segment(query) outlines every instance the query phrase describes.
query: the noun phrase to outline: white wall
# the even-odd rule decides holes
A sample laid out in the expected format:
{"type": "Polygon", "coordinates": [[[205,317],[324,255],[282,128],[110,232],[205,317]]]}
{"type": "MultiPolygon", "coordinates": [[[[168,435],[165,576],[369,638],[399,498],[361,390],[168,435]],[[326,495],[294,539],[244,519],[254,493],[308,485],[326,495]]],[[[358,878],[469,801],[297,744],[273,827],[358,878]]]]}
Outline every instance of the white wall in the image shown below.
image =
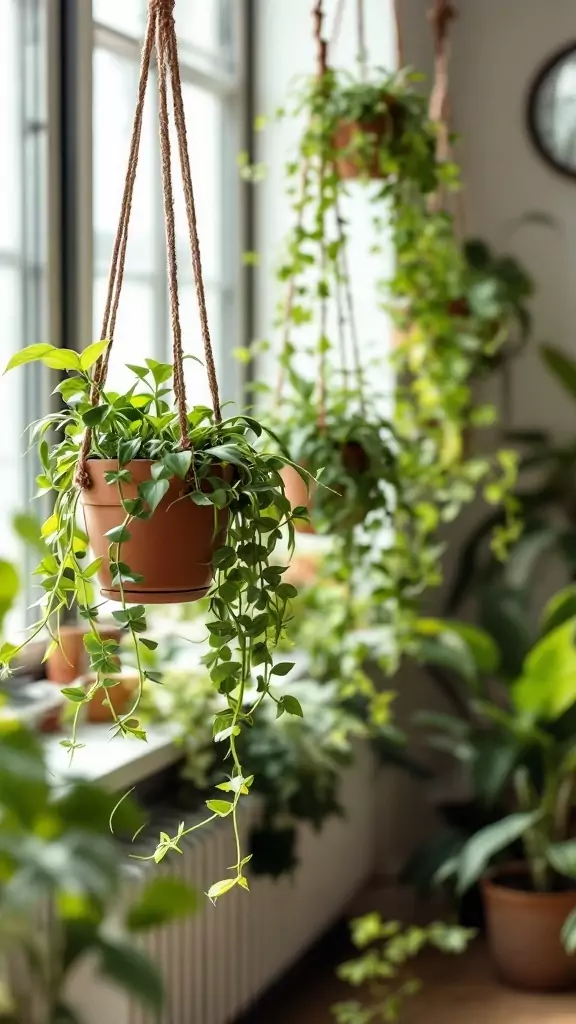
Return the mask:
{"type": "MultiPolygon", "coordinates": [[[[511,420],[514,426],[541,426],[574,435],[574,406],[549,377],[537,356],[537,344],[544,341],[563,347],[576,357],[576,182],[562,177],[546,165],[533,147],[526,131],[526,106],[528,91],[537,70],[551,54],[576,38],[576,10],[573,0],[456,0],[460,15],[454,24],[450,87],[454,126],[463,138],[458,148],[465,186],[468,233],[481,235],[491,243],[519,256],[537,282],[537,295],[534,302],[535,328],[532,346],[514,366],[511,420]],[[528,212],[537,210],[551,215],[559,224],[557,231],[526,224],[513,232],[512,224],[528,212]]],[[[429,30],[424,18],[432,0],[403,0],[407,59],[422,67],[432,61],[429,30]]]]}
{"type": "MultiPolygon", "coordinates": [[[[534,341],[512,370],[512,408],[508,410],[508,424],[516,426],[542,426],[573,435],[573,406],[552,381],[538,359],[537,342],[546,341],[562,346],[576,357],[576,184],[553,173],[532,148],[525,129],[526,95],[536,70],[554,50],[576,37],[576,8],[573,0],[458,0],[459,18],[455,24],[451,72],[451,98],[455,128],[463,135],[457,154],[463,166],[468,234],[479,234],[490,243],[521,258],[537,283],[534,341]],[[513,231],[511,225],[533,210],[549,213],[560,223],[557,231],[526,225],[513,231]]],[[[259,0],[258,109],[269,113],[282,102],[291,77],[313,69],[314,53],[310,27],[311,0],[259,0]]],[[[269,172],[257,195],[258,248],[262,255],[257,308],[259,336],[269,337],[277,295],[272,276],[282,237],[289,224],[288,207],[282,192],[282,165],[299,128],[288,123],[263,133],[260,157],[268,163],[269,172]]],[[[379,867],[384,872],[394,871],[417,838],[431,826],[430,810],[424,804],[422,787],[400,775],[385,775],[379,793],[379,867]]],[[[433,0],[400,0],[406,61],[427,74],[432,70],[433,52],[427,14],[433,0]]],[[[386,0],[366,0],[371,62],[391,68],[394,59],[395,37],[391,6],[386,0]]],[[[415,701],[426,707],[434,704],[434,693],[427,692],[425,682],[411,677],[401,682],[400,718],[408,716],[415,701]]],[[[337,62],[352,66],[355,50],[352,0],[347,0],[347,16],[337,62]]],[[[371,296],[364,291],[362,328],[364,337],[382,329],[371,296]]],[[[355,236],[364,249],[368,231],[361,201],[354,212],[355,236]]],[[[354,262],[358,287],[369,283],[365,259],[359,252],[354,262]]]]}

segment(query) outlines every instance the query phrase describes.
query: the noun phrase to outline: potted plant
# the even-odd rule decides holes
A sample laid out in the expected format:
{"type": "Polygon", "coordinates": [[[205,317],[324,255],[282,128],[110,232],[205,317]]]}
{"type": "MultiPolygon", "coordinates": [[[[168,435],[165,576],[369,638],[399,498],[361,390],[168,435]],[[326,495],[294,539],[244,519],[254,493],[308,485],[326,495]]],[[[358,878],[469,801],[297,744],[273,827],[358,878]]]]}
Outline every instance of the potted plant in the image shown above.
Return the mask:
{"type": "MultiPolygon", "coordinates": [[[[86,623],[85,645],[94,681],[87,691],[78,685],[62,691],[76,706],[71,739],[63,741],[72,754],[77,747],[76,728],[82,708],[102,692],[118,733],[142,739],[146,737],[135,714],[144,682],[158,683],[158,675],[144,668],[141,651],[157,646],[148,636],[145,606],[134,601],[150,601],[190,597],[209,590],[210,675],[215,686],[226,698],[226,708],[218,714],[217,742],[226,743],[232,754],[235,774],[240,778],[240,763],[235,752],[238,735],[262,701],[272,695],[275,669],[271,654],[283,629],[296,588],[281,581],[284,568],[273,561],[273,552],[285,533],[293,544],[293,516],[280,473],[287,460],[283,456],[256,450],[253,441],[264,433],[258,420],[238,415],[217,423],[208,407],[194,408],[186,417],[183,438],[180,414],[169,401],[172,367],[149,359],[145,365],[132,367],[133,385],[122,395],[101,387],[96,407],[89,397],[95,381],[90,371],[107,347],[100,341],[80,355],[44,345],[28,347],[12,358],[9,368],[37,359],[49,366],[65,364],[70,376],[56,388],[66,404],[65,411],[48,415],[33,428],[42,470],[37,483],[43,493],[54,493],[54,511],[41,529],[50,551],[37,570],[47,596],[42,616],[31,632],[29,640],[48,628],[55,648],[59,643],[59,616],[75,607],[86,623]],[[132,704],[124,714],[117,714],[108,690],[116,684],[118,640],[104,638],[99,626],[99,604],[94,595],[93,582],[100,575],[103,595],[117,597],[121,606],[111,617],[131,638],[139,683],[132,704]],[[243,692],[254,674],[259,678],[259,694],[250,715],[244,714],[243,692]],[[88,426],[87,472],[95,487],[76,477],[88,426]],[[86,534],[77,523],[82,507],[86,516],[86,534]],[[46,437],[51,429],[61,436],[51,446],[46,437]]],[[[4,645],[0,656],[8,666],[24,646],[4,645]]],[[[236,812],[240,789],[232,802],[220,801],[219,814],[236,812]]]]}
{"type": "Polygon", "coordinates": [[[425,97],[418,91],[417,85],[422,77],[404,69],[391,74],[377,67],[361,80],[351,73],[326,68],[323,74],[312,77],[299,86],[285,109],[278,111],[279,116],[300,116],[306,114],[310,122],[302,141],[301,151],[309,159],[319,153],[332,165],[341,180],[358,179],[378,179],[387,194],[393,188],[409,184],[426,194],[435,189],[444,174],[435,157],[436,141],[435,129],[428,116],[425,97]]]}
{"type": "Polygon", "coordinates": [[[404,1020],[405,1004],[422,990],[422,981],[410,971],[410,963],[427,947],[451,955],[464,953],[477,933],[459,926],[436,922],[423,927],[413,926],[404,929],[397,921],[385,922],[378,913],[370,913],[351,922],[352,942],[359,952],[359,956],[342,964],[338,970],[338,977],[355,988],[363,987],[365,991],[361,999],[338,1003],[331,1010],[338,1024],[382,1024],[404,1020]]]}
{"type": "Polygon", "coordinates": [[[481,633],[466,634],[466,627],[430,622],[428,629],[451,640],[445,643],[453,668],[467,665],[466,677],[472,691],[468,718],[431,714],[419,717],[434,745],[463,761],[471,772],[474,788],[487,809],[498,807],[498,815],[471,836],[456,836],[435,869],[438,880],[454,879],[460,895],[481,880],[490,943],[498,974],[504,981],[523,988],[554,989],[576,985],[576,961],[569,955],[576,950],[576,886],[574,800],[573,724],[576,711],[576,625],[572,587],[555,596],[544,611],[539,638],[526,655],[518,675],[503,676],[504,686],[494,688],[489,679],[499,674],[492,655],[500,653],[489,634],[481,633]],[[463,643],[458,654],[455,636],[463,643]]]}
{"type": "MultiPolygon", "coordinates": [[[[439,263],[434,265],[440,253],[429,253],[429,264],[422,264],[420,255],[414,252],[413,259],[418,261],[418,267],[410,263],[407,251],[394,286],[397,302],[394,312],[401,330],[396,343],[407,348],[427,344],[441,350],[446,359],[455,359],[459,351],[476,360],[471,375],[475,378],[492,372],[519,352],[529,338],[531,322],[527,301],[533,293],[532,281],[516,259],[510,256],[496,256],[481,239],[469,239],[455,253],[450,273],[439,272],[434,289],[430,287],[435,270],[440,271],[439,263]]],[[[449,234],[446,241],[450,247],[449,234]]]]}
{"type": "Polygon", "coordinates": [[[183,881],[172,877],[153,877],[128,904],[122,894],[128,877],[114,837],[110,834],[108,820],[114,811],[115,829],[130,834],[141,825],[141,815],[128,799],[118,806],[118,797],[85,782],[72,782],[56,794],[46,767],[41,744],[31,735],[13,725],[3,724],[0,747],[0,836],[2,844],[0,894],[0,987],[2,1020],[10,1024],[34,1024],[38,1021],[82,1021],[77,1010],[71,1003],[67,985],[77,968],[90,959],[99,976],[117,985],[149,1011],[159,1015],[163,1005],[163,983],[155,964],[138,948],[138,934],[193,913],[198,905],[198,894],[183,881]],[[44,911],[50,906],[49,922],[44,911]]]}

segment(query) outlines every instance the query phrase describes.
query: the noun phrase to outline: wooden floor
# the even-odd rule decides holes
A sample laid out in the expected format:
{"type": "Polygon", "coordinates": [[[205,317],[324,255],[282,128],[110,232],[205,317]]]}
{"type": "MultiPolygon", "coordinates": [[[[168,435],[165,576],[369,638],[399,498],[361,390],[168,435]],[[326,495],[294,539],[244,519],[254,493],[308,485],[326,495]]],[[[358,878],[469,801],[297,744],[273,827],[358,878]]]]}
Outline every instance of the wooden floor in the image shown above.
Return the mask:
{"type": "MultiPolygon", "coordinates": [[[[401,1024],[576,1024],[576,995],[545,996],[520,993],[500,986],[495,980],[482,944],[478,944],[464,957],[432,957],[419,965],[418,972],[425,982],[425,987],[402,1018],[401,1024]]],[[[279,990],[276,1000],[268,1003],[258,1012],[249,1017],[245,1024],[335,1024],[329,1008],[338,1000],[354,998],[351,990],[334,979],[333,965],[325,963],[309,967],[303,976],[294,975],[293,980],[279,990]]]]}

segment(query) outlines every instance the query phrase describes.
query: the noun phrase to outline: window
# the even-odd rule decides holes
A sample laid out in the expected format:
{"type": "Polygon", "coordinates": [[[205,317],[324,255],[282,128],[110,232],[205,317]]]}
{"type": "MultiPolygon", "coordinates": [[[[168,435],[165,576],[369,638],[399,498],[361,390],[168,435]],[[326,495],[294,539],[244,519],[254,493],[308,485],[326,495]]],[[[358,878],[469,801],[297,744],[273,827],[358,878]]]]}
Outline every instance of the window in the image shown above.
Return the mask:
{"type": "MultiPolygon", "coordinates": [[[[2,159],[0,163],[0,308],[2,312],[2,339],[0,346],[2,369],[12,354],[23,346],[45,338],[48,327],[46,291],[46,251],[47,118],[49,90],[47,80],[45,5],[38,0],[0,0],[0,137],[2,141],[2,159]]],[[[2,476],[0,499],[0,557],[15,558],[15,542],[11,523],[13,514],[28,507],[34,490],[35,467],[32,457],[26,455],[27,438],[24,432],[26,424],[44,410],[41,373],[33,367],[6,380],[2,389],[3,426],[0,435],[0,469],[2,476]]],[[[26,606],[31,602],[28,588],[24,587],[20,604],[10,624],[14,630],[24,625],[26,606]]],[[[28,555],[23,551],[19,560],[23,581],[28,579],[28,555]]]]}
{"type": "MultiPolygon", "coordinates": [[[[192,170],[211,332],[224,397],[235,397],[228,353],[238,344],[237,283],[239,259],[236,155],[239,145],[238,4],[233,0],[187,0],[175,9],[192,170]]],[[[94,280],[93,303],[94,337],[100,336],[111,252],[119,214],[138,82],[140,49],[146,18],[147,0],[94,0],[93,117],[94,280]]],[[[109,375],[115,386],[122,386],[126,379],[123,364],[142,361],[146,357],[167,358],[171,345],[157,120],[157,96],[153,69],[148,93],[129,239],[126,269],[109,375]]],[[[185,211],[174,141],[174,177],[182,328],[185,352],[203,359],[198,313],[190,256],[185,211]]],[[[192,359],[186,363],[189,402],[206,402],[209,396],[204,372],[192,359]]]]}
{"type": "MultiPolygon", "coordinates": [[[[14,350],[37,341],[83,346],[99,336],[112,246],[120,208],[148,0],[96,0],[75,4],[36,0],[0,0],[0,254],[1,362],[3,366],[14,350]]],[[[235,158],[241,146],[242,94],[239,56],[244,0],[177,0],[175,13],[179,37],[183,84],[211,328],[223,399],[235,398],[238,369],[227,354],[239,343],[240,187],[235,158]]],[[[170,339],[155,82],[152,77],[148,98],[128,251],[127,271],[119,315],[112,371],[115,384],[122,384],[122,364],[149,356],[169,357],[170,339]]],[[[55,380],[34,367],[21,370],[0,383],[4,415],[0,443],[0,557],[15,557],[11,515],[24,509],[42,516],[46,510],[30,503],[35,490],[36,458],[26,454],[25,425],[46,412],[55,380]]],[[[197,308],[181,191],[176,192],[182,323],[187,353],[202,356],[197,308]]],[[[9,630],[24,624],[25,608],[31,603],[30,569],[37,558],[34,551],[17,558],[26,584],[19,612],[9,630]]],[[[207,401],[208,391],[203,370],[191,359],[187,365],[190,402],[207,401]]]]}

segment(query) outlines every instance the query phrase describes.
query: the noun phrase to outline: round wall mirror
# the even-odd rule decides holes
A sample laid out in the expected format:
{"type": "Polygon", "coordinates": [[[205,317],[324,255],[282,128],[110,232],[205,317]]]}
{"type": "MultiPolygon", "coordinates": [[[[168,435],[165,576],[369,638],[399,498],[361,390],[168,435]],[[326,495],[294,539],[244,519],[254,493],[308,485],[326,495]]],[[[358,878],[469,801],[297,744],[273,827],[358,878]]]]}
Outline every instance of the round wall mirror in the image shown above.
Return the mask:
{"type": "Polygon", "coordinates": [[[559,172],[576,179],[576,41],[552,57],[539,71],[530,91],[528,107],[528,126],[533,142],[544,159],[559,172]]]}

